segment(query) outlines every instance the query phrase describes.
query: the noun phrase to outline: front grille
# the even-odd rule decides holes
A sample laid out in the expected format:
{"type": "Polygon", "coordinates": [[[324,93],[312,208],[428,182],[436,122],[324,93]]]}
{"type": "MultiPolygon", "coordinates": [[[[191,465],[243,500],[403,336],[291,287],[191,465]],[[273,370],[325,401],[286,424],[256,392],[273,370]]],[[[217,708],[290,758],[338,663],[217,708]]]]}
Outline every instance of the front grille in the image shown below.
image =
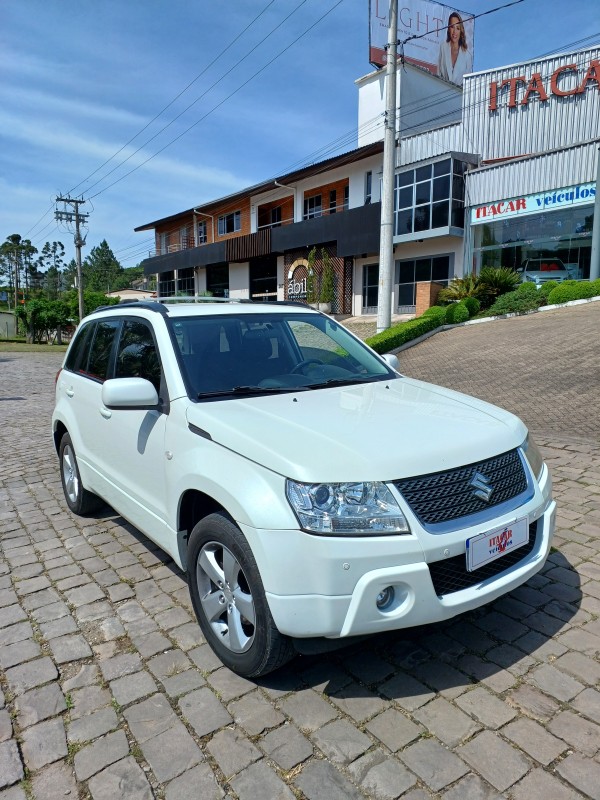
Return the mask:
{"type": "Polygon", "coordinates": [[[487,579],[495,576],[525,559],[533,550],[535,546],[537,530],[537,520],[529,525],[529,538],[526,544],[471,572],[466,569],[466,554],[464,554],[429,564],[429,569],[436,594],[439,597],[474,586],[487,579]]]}
{"type": "Polygon", "coordinates": [[[527,489],[527,480],[518,451],[516,449],[487,460],[446,471],[395,481],[394,484],[421,523],[427,526],[443,523],[486,511],[491,508],[518,496],[527,489]],[[480,473],[487,478],[493,490],[489,502],[477,497],[471,482],[476,473],[480,473]]]}

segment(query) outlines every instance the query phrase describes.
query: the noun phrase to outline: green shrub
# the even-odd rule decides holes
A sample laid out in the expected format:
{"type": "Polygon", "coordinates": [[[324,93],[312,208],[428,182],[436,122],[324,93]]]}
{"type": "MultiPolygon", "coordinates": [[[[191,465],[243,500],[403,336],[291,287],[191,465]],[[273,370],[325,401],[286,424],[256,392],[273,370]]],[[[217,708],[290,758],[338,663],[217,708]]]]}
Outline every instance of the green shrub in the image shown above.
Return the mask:
{"type": "Polygon", "coordinates": [[[438,295],[438,301],[445,304],[447,303],[459,301],[467,297],[478,297],[481,290],[479,277],[468,274],[466,277],[452,279],[448,286],[441,289],[438,295]]]}
{"type": "Polygon", "coordinates": [[[456,303],[447,307],[446,312],[446,324],[456,324],[464,322],[469,319],[469,310],[463,301],[459,303],[456,303]]]}
{"type": "Polygon", "coordinates": [[[522,283],[516,288],[516,292],[523,297],[537,297],[539,290],[535,283],[530,281],[527,281],[522,283]]]}
{"type": "Polygon", "coordinates": [[[466,297],[462,302],[467,308],[469,312],[469,316],[472,317],[479,313],[481,307],[481,303],[477,298],[473,297],[466,297]]]}
{"type": "Polygon", "coordinates": [[[524,292],[519,289],[501,295],[490,308],[487,312],[491,315],[500,315],[512,313],[524,313],[538,308],[546,303],[546,300],[532,283],[533,289],[533,293],[529,292],[524,292]]]}
{"type": "Polygon", "coordinates": [[[365,340],[367,344],[377,352],[381,354],[387,353],[399,347],[409,341],[411,341],[440,326],[436,316],[424,314],[418,318],[398,324],[387,330],[377,334],[365,340]]]}
{"type": "Polygon", "coordinates": [[[422,316],[425,317],[429,317],[433,318],[437,320],[439,325],[443,325],[445,323],[446,313],[447,307],[437,306],[432,306],[426,310],[422,316]]]}
{"type": "Polygon", "coordinates": [[[552,290],[560,284],[556,281],[551,281],[544,282],[539,289],[540,294],[546,299],[546,303],[549,295],[552,290]]]}
{"type": "Polygon", "coordinates": [[[582,299],[593,297],[599,294],[598,290],[600,281],[585,281],[566,280],[556,286],[548,295],[548,304],[553,305],[568,302],[573,300],[582,299]]]}
{"type": "Polygon", "coordinates": [[[480,272],[479,279],[481,290],[479,296],[484,307],[488,307],[492,305],[497,297],[508,292],[515,290],[520,281],[520,276],[515,270],[504,267],[483,267],[480,272]]]}

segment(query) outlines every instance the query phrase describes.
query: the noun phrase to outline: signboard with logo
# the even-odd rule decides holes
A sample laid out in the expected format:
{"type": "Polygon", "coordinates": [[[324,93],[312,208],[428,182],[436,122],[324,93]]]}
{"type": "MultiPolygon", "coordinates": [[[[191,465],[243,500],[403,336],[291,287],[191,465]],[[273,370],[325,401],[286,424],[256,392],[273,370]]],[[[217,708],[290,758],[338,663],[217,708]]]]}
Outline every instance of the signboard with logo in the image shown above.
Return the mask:
{"type": "MultiPolygon", "coordinates": [[[[398,13],[398,40],[404,44],[404,55],[406,60],[461,86],[463,75],[473,70],[474,36],[474,22],[471,14],[446,5],[428,0],[399,0],[398,13]]],[[[386,47],[388,36],[389,0],[369,0],[369,59],[372,64],[379,67],[386,64],[386,47]]]]}
{"type": "Polygon", "coordinates": [[[494,220],[526,215],[559,209],[565,207],[590,204],[594,202],[596,193],[596,183],[586,183],[539,194],[517,197],[506,200],[501,200],[488,204],[477,206],[471,209],[471,225],[488,223],[494,220]]]}

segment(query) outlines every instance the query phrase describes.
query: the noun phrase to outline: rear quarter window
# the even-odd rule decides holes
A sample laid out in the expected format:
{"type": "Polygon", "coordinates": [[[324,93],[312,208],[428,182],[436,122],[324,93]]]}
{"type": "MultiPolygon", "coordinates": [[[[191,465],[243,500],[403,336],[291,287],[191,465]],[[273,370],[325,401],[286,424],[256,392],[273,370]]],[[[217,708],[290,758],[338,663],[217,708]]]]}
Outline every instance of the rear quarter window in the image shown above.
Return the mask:
{"type": "Polygon", "coordinates": [[[88,323],[80,328],[76,333],[73,341],[67,355],[64,368],[73,372],[80,371],[82,362],[86,366],[89,351],[89,346],[95,325],[94,323],[88,323]]]}

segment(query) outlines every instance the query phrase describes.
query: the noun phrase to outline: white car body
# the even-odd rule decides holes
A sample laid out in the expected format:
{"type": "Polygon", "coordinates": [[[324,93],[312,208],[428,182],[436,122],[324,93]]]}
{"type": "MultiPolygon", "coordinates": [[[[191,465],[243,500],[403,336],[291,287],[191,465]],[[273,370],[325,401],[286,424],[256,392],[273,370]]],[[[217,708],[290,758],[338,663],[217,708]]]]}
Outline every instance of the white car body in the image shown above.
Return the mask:
{"type": "MultiPolygon", "coordinates": [[[[277,629],[286,636],[340,638],[440,621],[487,603],[520,585],[541,568],[549,552],[556,520],[549,470],[543,464],[534,475],[522,448],[527,438],[526,426],[512,414],[479,400],[390,372],[389,380],[270,395],[231,397],[202,402],[190,395],[173,350],[172,321],[191,315],[211,315],[216,304],[169,308],[168,313],[157,313],[140,304],[97,312],[86,321],[118,318],[143,319],[153,328],[168,393],[168,406],[162,409],[109,408],[105,400],[127,393],[127,378],[114,378],[103,383],[64,368],[57,379],[53,429],[57,443],[66,430],[74,445],[83,487],[99,496],[168,552],[179,566],[185,568],[187,530],[182,524],[182,499],[193,490],[229,514],[249,544],[260,573],[268,605],[277,629]],[[409,525],[410,532],[393,535],[318,535],[303,529],[286,495],[286,481],[307,483],[380,482],[386,485],[409,525]],[[510,451],[522,464],[527,486],[517,499],[438,526],[423,523],[396,484],[402,480],[465,468],[468,491],[474,494],[475,466],[510,451]],[[464,564],[469,539],[509,528],[518,520],[534,533],[526,554],[488,578],[465,570],[468,585],[455,591],[436,591],[430,565],[464,564]],[[393,602],[381,609],[376,601],[387,588],[393,587],[393,602]]],[[[219,304],[219,315],[248,315],[258,320],[268,310],[271,315],[290,313],[289,306],[219,304]]],[[[294,308],[294,314],[314,315],[318,312],[294,308]]]]}
{"type": "Polygon", "coordinates": [[[560,259],[551,257],[547,258],[531,258],[526,260],[517,270],[521,275],[522,282],[534,282],[538,287],[545,283],[551,281],[561,282],[576,277],[573,269],[569,270],[567,267],[560,259]]]}

